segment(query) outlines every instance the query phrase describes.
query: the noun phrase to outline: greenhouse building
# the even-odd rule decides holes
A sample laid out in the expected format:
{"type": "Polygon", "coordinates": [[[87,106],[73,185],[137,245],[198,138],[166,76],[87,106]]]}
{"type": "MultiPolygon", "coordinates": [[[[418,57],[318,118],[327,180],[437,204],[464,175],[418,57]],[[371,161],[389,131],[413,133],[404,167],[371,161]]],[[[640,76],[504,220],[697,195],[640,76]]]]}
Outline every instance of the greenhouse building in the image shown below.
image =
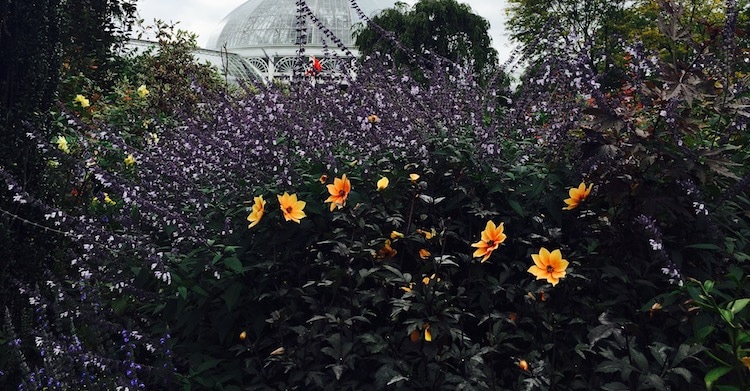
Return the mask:
{"type": "MultiPolygon", "coordinates": [[[[257,75],[265,81],[275,79],[288,79],[300,64],[297,55],[301,43],[304,44],[304,55],[309,58],[309,63],[301,65],[309,72],[338,72],[340,63],[351,61],[351,57],[336,45],[323,29],[316,27],[321,24],[341,41],[355,57],[358,54],[354,44],[354,33],[363,23],[349,0],[307,0],[305,3],[312,15],[304,18],[298,18],[300,11],[297,0],[249,0],[235,9],[222,20],[209,40],[207,49],[217,52],[237,55],[245,60],[248,69],[245,73],[257,75]],[[298,24],[298,19],[305,21],[298,24]]],[[[356,0],[357,4],[365,15],[372,17],[380,11],[395,6],[395,0],[356,0]]],[[[230,75],[238,70],[227,69],[230,75]]]]}

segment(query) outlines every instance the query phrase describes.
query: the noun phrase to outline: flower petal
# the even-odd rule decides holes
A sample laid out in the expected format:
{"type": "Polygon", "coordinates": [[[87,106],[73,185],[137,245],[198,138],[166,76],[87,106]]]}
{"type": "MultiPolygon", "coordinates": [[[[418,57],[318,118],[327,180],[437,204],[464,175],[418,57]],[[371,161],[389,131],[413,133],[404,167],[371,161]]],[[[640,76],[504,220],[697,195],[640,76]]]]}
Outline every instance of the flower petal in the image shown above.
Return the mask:
{"type": "Polygon", "coordinates": [[[539,252],[540,261],[544,266],[548,266],[550,263],[550,253],[546,248],[542,247],[539,252]]]}
{"type": "Polygon", "coordinates": [[[531,254],[532,259],[534,262],[536,267],[538,267],[541,271],[541,269],[545,269],[546,265],[543,264],[539,254],[531,254]]]}
{"type": "Polygon", "coordinates": [[[547,277],[547,273],[546,270],[535,265],[533,265],[526,271],[533,275],[537,277],[537,279],[543,279],[547,277]]]}

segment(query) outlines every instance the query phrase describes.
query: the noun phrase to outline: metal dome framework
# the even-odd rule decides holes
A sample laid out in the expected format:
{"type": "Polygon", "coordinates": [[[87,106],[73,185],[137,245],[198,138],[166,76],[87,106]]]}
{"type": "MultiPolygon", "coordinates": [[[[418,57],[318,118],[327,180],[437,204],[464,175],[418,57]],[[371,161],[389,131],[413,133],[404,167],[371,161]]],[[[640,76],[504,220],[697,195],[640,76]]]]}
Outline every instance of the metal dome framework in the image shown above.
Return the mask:
{"type": "MultiPolygon", "coordinates": [[[[314,56],[320,60],[324,73],[334,74],[351,60],[349,54],[356,56],[358,53],[354,46],[353,32],[360,19],[348,0],[303,0],[313,15],[348,48],[349,53],[337,47],[313,22],[311,17],[305,17],[303,25],[299,25],[297,0],[249,0],[235,9],[221,21],[208,43],[208,49],[237,54],[245,59],[266,81],[290,78],[299,62],[297,54],[300,44],[304,45],[305,55],[314,56]]],[[[367,16],[373,16],[378,12],[395,5],[395,0],[356,0],[360,8],[367,16]]]]}

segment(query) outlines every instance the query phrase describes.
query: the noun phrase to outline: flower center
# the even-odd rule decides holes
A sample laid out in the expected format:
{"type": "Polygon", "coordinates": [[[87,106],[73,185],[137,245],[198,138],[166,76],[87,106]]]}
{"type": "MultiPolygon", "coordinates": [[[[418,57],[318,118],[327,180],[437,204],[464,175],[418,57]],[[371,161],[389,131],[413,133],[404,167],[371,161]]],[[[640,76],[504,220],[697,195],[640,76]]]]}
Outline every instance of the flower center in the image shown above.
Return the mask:
{"type": "Polygon", "coordinates": [[[553,266],[552,265],[548,265],[546,268],[546,271],[549,273],[553,273],[555,270],[553,266]]]}
{"type": "Polygon", "coordinates": [[[346,192],[344,190],[340,190],[339,192],[339,196],[341,197],[345,196],[346,192]]]}
{"type": "Polygon", "coordinates": [[[486,243],[488,247],[490,247],[494,246],[495,243],[494,240],[487,240],[486,243]]]}
{"type": "Polygon", "coordinates": [[[292,213],[293,209],[293,208],[294,207],[290,206],[286,208],[286,212],[288,213],[292,213]]]}

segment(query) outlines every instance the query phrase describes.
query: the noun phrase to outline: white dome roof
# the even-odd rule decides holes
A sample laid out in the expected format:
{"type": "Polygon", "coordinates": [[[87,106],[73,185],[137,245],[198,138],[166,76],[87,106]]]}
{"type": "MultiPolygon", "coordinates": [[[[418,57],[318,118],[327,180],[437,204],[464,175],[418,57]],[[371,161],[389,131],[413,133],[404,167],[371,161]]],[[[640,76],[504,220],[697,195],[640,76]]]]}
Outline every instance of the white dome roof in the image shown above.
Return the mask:
{"type": "MultiPolygon", "coordinates": [[[[235,9],[222,20],[208,43],[208,48],[219,50],[225,46],[228,51],[240,51],[256,48],[265,49],[285,47],[289,48],[298,46],[297,15],[296,0],[250,0],[235,9]]],[[[360,22],[358,15],[352,8],[349,0],[306,0],[308,6],[316,17],[348,47],[353,48],[355,43],[352,34],[354,25],[360,22]]],[[[307,38],[306,48],[323,46],[324,39],[331,48],[336,47],[308,18],[306,22],[307,38]]],[[[384,9],[394,6],[395,0],[357,0],[357,3],[366,15],[371,16],[384,9]]]]}

